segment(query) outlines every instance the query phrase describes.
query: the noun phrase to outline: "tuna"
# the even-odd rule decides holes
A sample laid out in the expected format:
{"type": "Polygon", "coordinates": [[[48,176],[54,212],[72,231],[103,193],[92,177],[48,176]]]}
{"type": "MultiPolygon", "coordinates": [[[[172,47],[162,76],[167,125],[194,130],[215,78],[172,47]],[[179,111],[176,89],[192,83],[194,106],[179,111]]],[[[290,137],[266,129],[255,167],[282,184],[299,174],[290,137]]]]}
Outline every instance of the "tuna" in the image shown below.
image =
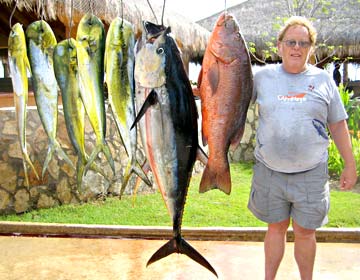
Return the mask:
{"type": "Polygon", "coordinates": [[[42,175],[43,177],[55,151],[57,151],[60,155],[69,165],[75,169],[73,164],[61,147],[59,143],[56,139],[58,114],[58,88],[53,67],[53,52],[57,42],[54,34],[48,23],[42,20],[31,23],[26,30],[26,38],[28,46],[27,49],[31,67],[33,87],[35,99],[40,118],[49,141],[48,150],[46,158],[43,166],[42,175]]]}
{"type": "Polygon", "coordinates": [[[200,185],[200,192],[204,192],[215,188],[219,189],[227,194],[231,193],[231,180],[229,164],[227,155],[230,147],[234,149],[238,146],[243,136],[248,107],[251,100],[253,88],[253,81],[250,58],[246,43],[240,31],[239,26],[236,20],[231,14],[223,13],[218,18],[208,43],[203,60],[198,82],[201,100],[202,120],[202,137],[204,145],[208,145],[209,153],[208,162],[203,173],[200,185]]]}
{"type": "Polygon", "coordinates": [[[170,27],[155,36],[143,36],[143,41],[136,57],[135,70],[137,115],[135,123],[139,124],[142,136],[145,153],[155,179],[156,183],[160,190],[173,224],[173,238],[155,252],[149,260],[147,266],[173,253],[180,253],[186,255],[203,266],[216,275],[216,271],[204,257],[182,238],[181,227],[186,198],[198,147],[197,120],[197,111],[190,83],[184,69],[178,48],[174,40],[170,35],[170,27]]]}
{"type": "Polygon", "coordinates": [[[26,41],[24,31],[20,23],[16,23],[11,29],[8,42],[8,57],[10,72],[14,94],[14,100],[18,132],[19,139],[23,160],[23,165],[25,176],[25,184],[29,187],[29,181],[27,167],[26,163],[31,167],[38,180],[39,178],[37,172],[32,163],[27,151],[26,134],[27,103],[28,97],[28,82],[27,71],[30,71],[30,64],[27,55],[26,41]]]}

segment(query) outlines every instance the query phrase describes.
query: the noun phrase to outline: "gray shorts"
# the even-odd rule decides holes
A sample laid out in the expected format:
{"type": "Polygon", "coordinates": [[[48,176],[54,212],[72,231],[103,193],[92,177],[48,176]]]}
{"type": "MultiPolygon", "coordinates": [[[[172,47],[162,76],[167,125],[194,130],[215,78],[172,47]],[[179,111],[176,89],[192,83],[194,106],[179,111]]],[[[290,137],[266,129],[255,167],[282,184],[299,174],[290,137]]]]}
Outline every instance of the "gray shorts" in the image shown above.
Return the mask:
{"type": "Polygon", "coordinates": [[[257,162],[253,169],[253,175],[252,184],[248,206],[249,210],[259,219],[267,223],[275,223],[280,222],[290,217],[298,224],[303,227],[309,229],[315,229],[320,227],[328,222],[327,216],[330,205],[330,199],[328,179],[328,169],[327,162],[319,164],[317,167],[308,171],[297,173],[282,173],[274,171],[268,168],[262,162],[257,162]]]}

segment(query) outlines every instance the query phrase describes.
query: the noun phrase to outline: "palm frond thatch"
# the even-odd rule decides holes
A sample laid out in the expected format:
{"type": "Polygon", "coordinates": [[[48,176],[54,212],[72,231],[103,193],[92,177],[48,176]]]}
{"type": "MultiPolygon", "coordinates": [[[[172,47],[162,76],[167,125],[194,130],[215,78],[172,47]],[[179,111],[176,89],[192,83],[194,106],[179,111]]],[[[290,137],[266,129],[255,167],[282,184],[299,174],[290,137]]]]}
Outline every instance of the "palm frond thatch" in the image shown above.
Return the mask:
{"type": "MultiPolygon", "coordinates": [[[[358,12],[360,9],[360,1],[356,0],[331,0],[327,1],[317,0],[249,0],[230,8],[229,7],[228,12],[233,14],[238,19],[242,34],[250,45],[254,44],[256,49],[255,55],[264,60],[275,62],[280,60],[275,51],[277,34],[280,27],[286,19],[292,15],[299,15],[304,16],[312,20],[318,32],[316,55],[318,61],[332,57],[336,57],[340,59],[346,59],[350,57],[356,61],[360,61],[360,19],[358,12]]],[[[212,30],[214,24],[220,13],[211,16],[197,22],[209,30],[212,30]]]]}
{"type": "MultiPolygon", "coordinates": [[[[117,0],[95,0],[91,1],[87,0],[24,0],[17,2],[17,9],[22,12],[35,13],[38,17],[47,20],[60,20],[68,29],[70,25],[70,21],[75,30],[83,14],[91,12],[97,15],[107,26],[115,17],[123,15],[125,19],[134,24],[138,37],[141,33],[142,20],[157,22],[146,0],[125,0],[121,1],[117,0]],[[123,2],[123,11],[120,3],[123,2]]],[[[171,26],[172,32],[186,60],[198,62],[204,53],[210,32],[206,29],[173,11],[167,11],[165,6],[164,25],[171,26]]],[[[162,7],[158,6],[152,6],[159,23],[161,21],[162,7]]],[[[0,0],[0,4],[10,7],[14,7],[16,0],[0,0]]]]}

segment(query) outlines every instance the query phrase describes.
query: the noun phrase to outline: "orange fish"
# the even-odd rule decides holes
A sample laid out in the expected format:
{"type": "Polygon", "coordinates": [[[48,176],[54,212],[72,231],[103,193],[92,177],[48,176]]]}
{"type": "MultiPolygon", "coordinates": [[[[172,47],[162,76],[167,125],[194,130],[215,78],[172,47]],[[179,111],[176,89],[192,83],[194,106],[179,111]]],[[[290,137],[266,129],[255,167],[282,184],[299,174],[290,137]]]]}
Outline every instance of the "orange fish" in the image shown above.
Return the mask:
{"type": "Polygon", "coordinates": [[[229,164],[227,156],[230,146],[235,149],[238,145],[243,135],[248,107],[252,96],[253,86],[253,79],[249,52],[236,20],[232,15],[224,13],[219,16],[209,40],[203,60],[202,67],[198,80],[198,87],[200,92],[202,116],[202,137],[204,145],[208,145],[209,151],[209,157],[208,162],[203,173],[200,185],[200,192],[205,192],[212,189],[217,188],[230,195],[231,190],[231,181],[229,164]]]}

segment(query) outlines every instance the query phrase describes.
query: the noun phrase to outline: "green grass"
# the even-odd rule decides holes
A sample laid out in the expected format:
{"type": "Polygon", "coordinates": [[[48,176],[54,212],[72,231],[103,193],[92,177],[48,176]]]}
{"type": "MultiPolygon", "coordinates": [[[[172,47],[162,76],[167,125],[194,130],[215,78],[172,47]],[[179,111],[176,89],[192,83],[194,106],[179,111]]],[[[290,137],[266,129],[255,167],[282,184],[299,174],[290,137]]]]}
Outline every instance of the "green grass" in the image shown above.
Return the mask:
{"type": "MultiPolygon", "coordinates": [[[[157,192],[153,194],[138,195],[134,206],[132,197],[126,196],[121,199],[115,198],[108,198],[104,201],[96,201],[80,205],[65,205],[49,209],[41,209],[18,215],[0,216],[0,220],[7,221],[41,222],[54,223],[98,224],[117,225],[171,226],[171,221],[160,193],[157,192]]],[[[194,227],[220,226],[229,227],[251,227],[266,226],[266,224],[257,220],[247,208],[247,204],[251,181],[252,169],[252,164],[231,164],[231,170],[233,186],[231,195],[229,196],[217,190],[213,190],[202,194],[197,193],[201,175],[197,175],[192,178],[184,213],[183,226],[194,227]]],[[[331,207],[328,227],[360,227],[360,194],[345,192],[331,191],[331,207]]]]}

